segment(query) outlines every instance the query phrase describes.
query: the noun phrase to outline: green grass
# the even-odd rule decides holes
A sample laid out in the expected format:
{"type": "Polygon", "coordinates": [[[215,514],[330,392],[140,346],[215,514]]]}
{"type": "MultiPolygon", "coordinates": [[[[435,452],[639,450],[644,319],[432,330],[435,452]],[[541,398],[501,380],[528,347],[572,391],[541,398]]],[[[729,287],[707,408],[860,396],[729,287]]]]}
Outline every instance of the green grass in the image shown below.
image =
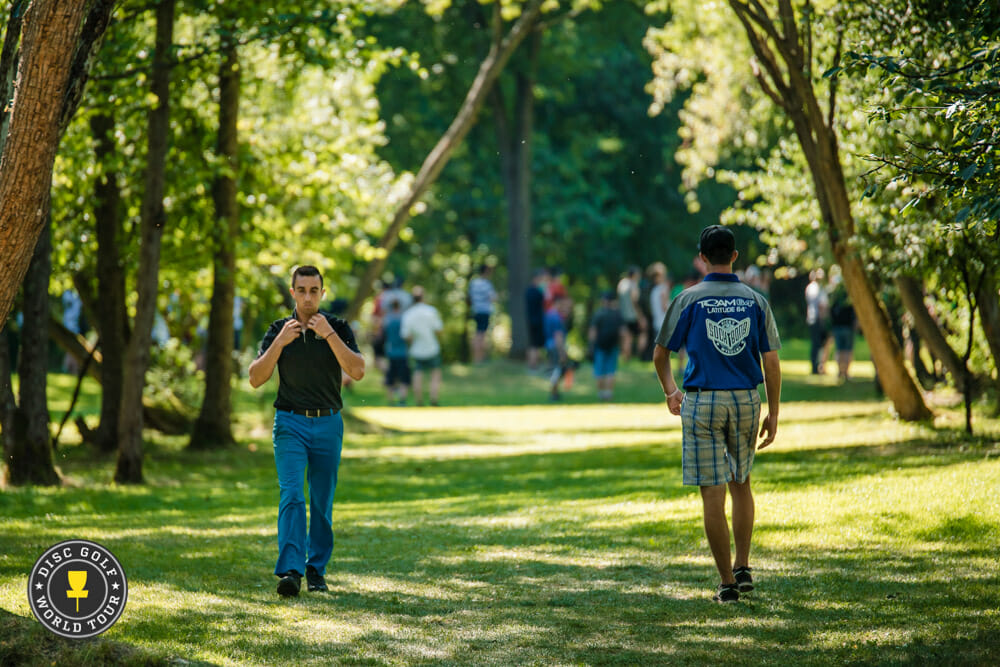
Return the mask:
{"type": "MultiPolygon", "coordinates": [[[[597,404],[587,368],[562,405],[545,404],[545,380],[508,363],[449,368],[442,408],[389,408],[374,373],[354,389],[335,513],[337,543],[328,576],[332,591],[284,601],[274,593],[276,490],[269,424],[273,388],[237,393],[239,448],[205,454],[184,452],[184,439],[148,434],[145,487],[110,485],[113,462],[72,443],[72,429],[56,457],[68,483],[60,488],[7,488],[0,495],[0,609],[0,663],[150,664],[173,657],[222,664],[887,664],[996,664],[1000,657],[1000,575],[995,547],[1000,543],[1000,423],[977,413],[978,438],[961,438],[959,411],[941,410],[936,424],[899,424],[871,389],[871,364],[857,363],[858,380],[846,385],[808,375],[801,344],[793,341],[784,352],[785,387],[778,441],[759,455],[754,473],[757,516],[752,562],[759,588],[735,606],[717,606],[709,599],[717,578],[703,536],[698,492],[680,485],[680,421],[667,413],[650,365],[632,362],[621,373],[617,405],[597,404]],[[110,547],[128,571],[130,600],[121,620],[99,640],[76,644],[50,636],[32,620],[24,589],[33,562],[49,545],[67,538],[88,538],[110,547]]],[[[53,379],[53,415],[65,408],[68,380],[53,379]]],[[[90,393],[83,410],[95,415],[99,405],[90,393]]]]}

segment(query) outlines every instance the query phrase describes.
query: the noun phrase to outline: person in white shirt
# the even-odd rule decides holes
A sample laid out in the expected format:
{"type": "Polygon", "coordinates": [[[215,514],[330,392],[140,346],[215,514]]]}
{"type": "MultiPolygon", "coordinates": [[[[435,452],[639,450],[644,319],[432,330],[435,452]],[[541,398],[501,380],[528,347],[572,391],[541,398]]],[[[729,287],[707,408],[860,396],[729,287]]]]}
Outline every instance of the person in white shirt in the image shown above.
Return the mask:
{"type": "Polygon", "coordinates": [[[658,332],[662,326],[670,301],[671,286],[667,274],[666,266],[661,262],[655,262],[646,270],[653,284],[649,295],[651,318],[651,331],[658,332]]]}
{"type": "Polygon", "coordinates": [[[443,328],[441,316],[436,308],[424,302],[424,290],[420,285],[412,289],[413,304],[402,314],[401,335],[409,345],[409,352],[414,361],[414,369],[412,383],[414,398],[417,405],[423,405],[423,379],[424,371],[429,371],[429,395],[430,405],[437,406],[441,382],[441,348],[437,336],[443,328]]]}
{"type": "Polygon", "coordinates": [[[810,334],[810,350],[811,374],[825,374],[825,362],[829,355],[828,339],[830,338],[829,313],[829,299],[824,285],[825,271],[821,268],[816,268],[810,274],[810,281],[805,289],[806,312],[806,320],[810,334]]]}

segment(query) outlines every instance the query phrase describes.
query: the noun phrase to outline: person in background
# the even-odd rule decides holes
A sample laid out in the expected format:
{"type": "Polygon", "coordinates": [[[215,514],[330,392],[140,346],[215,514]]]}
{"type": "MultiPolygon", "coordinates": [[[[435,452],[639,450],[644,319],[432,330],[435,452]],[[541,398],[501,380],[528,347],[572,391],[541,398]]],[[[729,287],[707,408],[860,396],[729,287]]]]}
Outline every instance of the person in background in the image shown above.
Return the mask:
{"type": "Polygon", "coordinates": [[[544,327],[545,307],[545,291],[548,272],[544,269],[537,269],[533,272],[531,284],[525,289],[525,307],[528,336],[527,365],[532,371],[538,367],[541,350],[545,348],[545,331],[544,327]]]}
{"type": "Polygon", "coordinates": [[[852,361],[857,325],[857,320],[855,312],[840,275],[831,275],[831,283],[833,287],[830,297],[830,314],[832,333],[836,350],[835,354],[838,367],[838,378],[840,382],[845,383],[849,380],[849,372],[852,361]]]}
{"type": "MultiPolygon", "coordinates": [[[[80,296],[75,289],[68,289],[62,293],[61,298],[63,313],[62,323],[65,328],[75,335],[80,335],[84,333],[83,324],[83,304],[80,296]]],[[[79,372],[80,366],[75,357],[66,351],[63,359],[62,366],[64,372],[75,375],[79,372]]]]}
{"type": "Polygon", "coordinates": [[[550,401],[557,401],[561,399],[560,385],[565,377],[567,382],[570,385],[572,381],[567,375],[571,368],[566,346],[566,337],[567,331],[566,324],[572,304],[568,297],[559,297],[545,314],[546,347],[552,367],[550,378],[550,401]]]}
{"type": "Polygon", "coordinates": [[[554,304],[557,299],[570,296],[564,280],[564,274],[561,268],[557,267],[552,267],[547,270],[545,291],[544,312],[547,312],[554,304]]]}
{"type": "Polygon", "coordinates": [[[373,300],[373,308],[369,324],[369,334],[373,352],[375,365],[383,374],[387,371],[387,361],[385,357],[385,338],[383,325],[387,302],[385,298],[388,281],[379,281],[376,285],[376,294],[373,300]]]}
{"type": "Polygon", "coordinates": [[[390,405],[405,406],[412,378],[408,357],[408,346],[402,334],[402,308],[400,302],[394,298],[390,298],[386,315],[383,322],[383,327],[385,334],[385,350],[388,366],[384,381],[390,405]]]}
{"type": "Polygon", "coordinates": [[[622,341],[621,357],[623,361],[628,361],[633,353],[637,349],[641,351],[644,341],[641,335],[643,328],[640,320],[641,316],[639,305],[639,268],[632,265],[618,283],[616,292],[620,311],[626,326],[627,332],[622,341]]]}
{"type": "Polygon", "coordinates": [[[234,351],[238,353],[241,351],[242,337],[244,326],[243,314],[244,306],[244,298],[234,293],[233,304],[233,311],[234,351]]]}
{"type": "Polygon", "coordinates": [[[469,288],[469,296],[470,312],[475,322],[475,333],[473,339],[473,363],[479,363],[485,361],[487,353],[487,334],[497,298],[497,294],[490,279],[493,268],[486,264],[482,264],[479,268],[477,276],[470,281],[469,288]]]}
{"type": "Polygon", "coordinates": [[[825,271],[821,268],[817,268],[810,272],[810,281],[805,289],[806,311],[806,321],[810,335],[810,351],[811,373],[820,375],[825,372],[825,360],[828,355],[827,340],[830,336],[829,325],[829,304],[828,295],[824,285],[825,271]]]}
{"type": "Polygon", "coordinates": [[[432,406],[438,406],[442,370],[441,348],[437,336],[443,329],[443,322],[437,309],[425,302],[425,292],[421,286],[415,286],[412,291],[413,303],[402,315],[401,328],[401,335],[409,345],[409,353],[414,362],[412,382],[415,403],[419,406],[423,406],[423,376],[426,371],[429,375],[429,399],[432,406]]]}
{"type": "Polygon", "coordinates": [[[616,293],[609,290],[602,295],[601,305],[593,317],[588,334],[588,339],[593,348],[593,365],[599,399],[603,401],[612,401],[613,397],[619,349],[625,330],[625,324],[617,305],[616,293]]]}
{"type": "Polygon", "coordinates": [[[671,298],[671,291],[666,266],[661,262],[656,262],[649,267],[648,271],[652,285],[649,296],[651,319],[651,332],[658,332],[665,317],[671,298]]]}

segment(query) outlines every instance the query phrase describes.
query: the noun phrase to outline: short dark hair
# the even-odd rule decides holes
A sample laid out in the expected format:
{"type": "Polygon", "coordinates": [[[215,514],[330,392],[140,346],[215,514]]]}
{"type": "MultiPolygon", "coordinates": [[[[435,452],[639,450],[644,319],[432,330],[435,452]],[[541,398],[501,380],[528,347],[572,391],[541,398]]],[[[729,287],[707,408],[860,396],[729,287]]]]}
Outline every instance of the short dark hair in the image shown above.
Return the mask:
{"type": "Polygon", "coordinates": [[[323,285],[323,278],[318,268],[311,265],[304,265],[294,269],[292,276],[292,287],[294,288],[296,281],[299,276],[318,276],[320,279],[321,288],[323,285]]]}
{"type": "Polygon", "coordinates": [[[712,265],[730,264],[735,249],[735,237],[731,230],[721,225],[712,225],[705,228],[701,233],[699,244],[699,250],[712,265]]]}

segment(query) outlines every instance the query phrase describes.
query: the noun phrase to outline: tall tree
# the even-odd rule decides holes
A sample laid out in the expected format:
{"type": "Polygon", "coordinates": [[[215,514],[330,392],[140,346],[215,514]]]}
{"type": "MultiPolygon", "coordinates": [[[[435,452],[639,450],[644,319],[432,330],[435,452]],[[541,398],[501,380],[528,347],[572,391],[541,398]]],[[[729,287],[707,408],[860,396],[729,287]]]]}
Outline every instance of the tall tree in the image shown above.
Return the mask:
{"type": "Polygon", "coordinates": [[[188,447],[196,449],[206,449],[233,444],[235,440],[231,428],[232,365],[234,337],[234,304],[236,253],[236,243],[240,225],[236,178],[239,171],[238,123],[240,90],[240,65],[238,47],[232,35],[224,40],[220,56],[219,79],[219,110],[217,152],[221,165],[212,187],[216,221],[212,238],[215,249],[213,265],[213,287],[206,348],[206,367],[205,392],[199,415],[194,424],[188,447]]]}
{"type": "MultiPolygon", "coordinates": [[[[963,275],[970,270],[983,272],[970,282],[978,294],[966,295],[968,302],[976,304],[992,363],[979,366],[989,376],[1000,361],[1000,296],[995,276],[1000,256],[1000,195],[1000,175],[994,163],[1000,140],[1000,85],[996,84],[1000,73],[1000,6],[990,0],[909,0],[904,10],[893,13],[893,32],[902,36],[895,43],[864,43],[847,57],[845,72],[854,74],[849,80],[863,79],[872,68],[879,72],[878,86],[887,92],[888,100],[870,98],[870,119],[878,129],[891,128],[891,134],[903,138],[898,144],[874,150],[866,157],[877,165],[870,189],[882,198],[892,195],[902,200],[899,206],[910,225],[898,224],[920,247],[927,248],[920,266],[910,265],[940,284],[942,274],[963,275]],[[934,132],[920,131],[930,126],[934,132]]],[[[954,286],[962,292],[964,278],[954,286]]]]}
{"type": "MultiPolygon", "coordinates": [[[[440,173],[475,122],[478,114],[499,75],[520,43],[529,35],[541,13],[542,0],[530,0],[524,7],[519,16],[505,36],[500,28],[495,30],[492,44],[488,54],[482,62],[463,102],[448,128],[425,159],[411,186],[410,191],[395,213],[391,222],[377,244],[379,252],[365,267],[355,295],[348,310],[347,319],[355,319],[364,303],[371,294],[376,279],[383,271],[386,257],[398,243],[400,232],[411,216],[413,207],[417,205],[427,190],[440,173]]],[[[502,13],[499,1],[494,8],[494,21],[502,22],[502,13]]]]}
{"type": "Polygon", "coordinates": [[[48,214],[53,165],[61,131],[76,108],[92,55],[99,44],[111,10],[111,3],[93,3],[86,0],[34,0],[29,3],[14,2],[13,12],[24,10],[21,43],[8,130],[0,159],[0,255],[7,259],[0,269],[0,322],[5,322],[28,265],[36,241],[48,214]],[[86,17],[100,19],[87,22],[86,31],[83,24],[86,17]]]}
{"type": "Polygon", "coordinates": [[[121,219],[121,199],[115,162],[114,117],[110,111],[95,113],[90,120],[90,127],[94,138],[96,162],[101,170],[97,177],[94,188],[94,212],[97,242],[96,278],[99,296],[96,300],[97,317],[95,322],[102,344],[101,385],[101,412],[99,426],[93,436],[96,447],[105,452],[115,451],[118,441],[118,425],[122,403],[128,318],[125,297],[125,274],[120,244],[123,233],[121,219]]]}
{"type": "MultiPolygon", "coordinates": [[[[872,357],[886,393],[903,420],[924,420],[931,416],[918,386],[906,368],[899,343],[892,332],[888,316],[865,269],[864,261],[850,242],[856,233],[850,198],[841,163],[836,123],[836,86],[830,86],[825,113],[814,86],[812,7],[796,10],[790,0],[778,0],[775,19],[759,1],[729,0],[729,4],[744,28],[760,67],[755,73],[764,92],[788,115],[808,163],[823,220],[833,253],[843,272],[844,282],[871,350],[872,357]]],[[[841,57],[839,40],[832,65],[837,66],[841,57]]]]}
{"type": "Polygon", "coordinates": [[[18,404],[14,411],[11,432],[4,429],[3,438],[8,481],[12,484],[32,484],[47,485],[58,484],[60,479],[53,462],[46,393],[48,364],[48,345],[47,326],[49,315],[48,281],[51,270],[51,255],[50,226],[46,224],[38,238],[24,282],[23,331],[30,333],[22,337],[18,363],[18,372],[20,380],[18,404]]]}
{"type": "Polygon", "coordinates": [[[532,231],[531,185],[532,181],[532,150],[535,103],[534,87],[542,39],[542,31],[536,28],[527,39],[525,57],[514,72],[514,89],[512,109],[508,110],[502,87],[495,83],[492,97],[498,145],[500,149],[501,172],[508,212],[508,242],[507,265],[508,291],[510,298],[508,308],[511,318],[512,337],[510,355],[516,358],[523,358],[529,346],[527,317],[524,296],[529,283],[532,261],[531,247],[532,231]]]}
{"type": "Polygon", "coordinates": [[[138,297],[133,327],[127,348],[122,403],[118,427],[118,456],[114,481],[121,483],[142,483],[143,444],[142,439],[143,418],[142,401],[146,372],[149,364],[152,328],[157,305],[158,283],[161,243],[166,214],[163,200],[166,187],[165,171],[170,137],[170,84],[175,6],[175,0],[159,0],[156,10],[156,37],[150,88],[155,99],[148,115],[148,148],[140,226],[141,239],[139,265],[136,282],[138,297]]]}

